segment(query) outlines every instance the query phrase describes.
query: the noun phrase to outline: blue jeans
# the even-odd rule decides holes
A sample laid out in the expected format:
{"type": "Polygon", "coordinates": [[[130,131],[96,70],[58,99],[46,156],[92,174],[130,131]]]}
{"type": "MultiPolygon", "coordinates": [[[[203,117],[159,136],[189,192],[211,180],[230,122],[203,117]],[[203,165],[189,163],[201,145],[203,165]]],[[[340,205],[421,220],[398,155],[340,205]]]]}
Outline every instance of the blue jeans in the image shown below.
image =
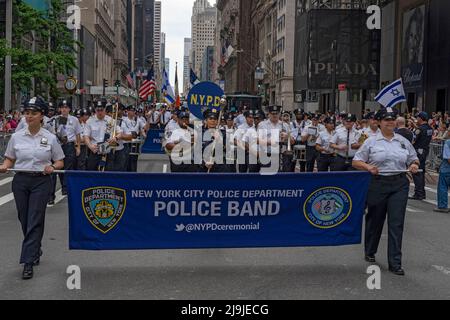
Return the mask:
{"type": "Polygon", "coordinates": [[[448,190],[450,186],[450,173],[443,173],[441,172],[439,177],[438,192],[438,207],[441,209],[448,209],[448,190]]]}

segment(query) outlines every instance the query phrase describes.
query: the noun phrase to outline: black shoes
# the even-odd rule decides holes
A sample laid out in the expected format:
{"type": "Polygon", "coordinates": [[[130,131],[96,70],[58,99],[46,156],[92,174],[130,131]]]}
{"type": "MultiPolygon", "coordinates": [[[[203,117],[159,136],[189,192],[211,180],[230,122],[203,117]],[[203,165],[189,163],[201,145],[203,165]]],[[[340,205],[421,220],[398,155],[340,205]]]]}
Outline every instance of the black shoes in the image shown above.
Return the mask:
{"type": "Polygon", "coordinates": [[[55,205],[55,201],[53,200],[52,200],[48,202],[47,207],[53,207],[55,205]]]}
{"type": "Polygon", "coordinates": [[[63,190],[62,192],[62,196],[67,196],[68,194],[67,190],[63,190]]]}
{"type": "Polygon", "coordinates": [[[365,259],[366,262],[372,263],[376,263],[376,259],[375,256],[366,256],[365,259]]]}
{"type": "Polygon", "coordinates": [[[389,271],[394,274],[398,276],[405,276],[405,271],[401,268],[403,267],[399,267],[397,268],[389,268],[389,271]]]}
{"type": "Polygon", "coordinates": [[[426,197],[424,197],[412,196],[408,198],[409,200],[420,201],[426,200],[426,197]]]}
{"type": "Polygon", "coordinates": [[[28,280],[32,279],[34,274],[33,271],[33,264],[25,264],[22,276],[23,281],[24,280],[28,280]]]}

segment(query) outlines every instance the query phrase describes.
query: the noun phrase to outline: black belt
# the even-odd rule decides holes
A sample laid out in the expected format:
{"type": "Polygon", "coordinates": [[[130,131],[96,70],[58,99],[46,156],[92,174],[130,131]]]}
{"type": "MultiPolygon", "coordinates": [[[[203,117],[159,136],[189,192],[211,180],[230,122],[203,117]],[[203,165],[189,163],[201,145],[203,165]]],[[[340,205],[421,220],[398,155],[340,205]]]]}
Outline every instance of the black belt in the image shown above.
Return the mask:
{"type": "Polygon", "coordinates": [[[40,172],[19,172],[15,174],[18,175],[30,177],[50,177],[50,176],[40,172]]]}
{"type": "Polygon", "coordinates": [[[400,174],[391,176],[384,176],[380,175],[372,177],[376,180],[383,181],[395,181],[401,179],[403,179],[407,177],[406,173],[404,173],[400,174]]]}
{"type": "Polygon", "coordinates": [[[335,154],[333,154],[321,153],[320,156],[323,157],[330,158],[334,158],[335,156],[335,154]]]}
{"type": "Polygon", "coordinates": [[[346,160],[352,161],[354,157],[347,157],[349,158],[345,157],[341,156],[342,155],[337,155],[338,157],[346,160]]]}

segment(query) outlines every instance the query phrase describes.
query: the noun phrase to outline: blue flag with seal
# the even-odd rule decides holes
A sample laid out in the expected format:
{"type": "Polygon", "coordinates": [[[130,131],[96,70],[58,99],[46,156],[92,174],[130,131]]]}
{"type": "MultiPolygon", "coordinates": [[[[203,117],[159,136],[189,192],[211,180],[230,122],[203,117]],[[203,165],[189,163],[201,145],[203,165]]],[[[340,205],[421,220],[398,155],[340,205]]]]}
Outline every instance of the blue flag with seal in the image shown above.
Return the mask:
{"type": "Polygon", "coordinates": [[[371,178],[370,174],[361,172],[326,174],[307,174],[303,175],[287,174],[271,176],[251,175],[202,175],[180,174],[173,175],[153,174],[108,174],[80,172],[67,172],[69,196],[70,250],[119,250],[164,249],[235,248],[326,246],[361,244],[363,215],[365,210],[367,192],[371,178]]]}
{"type": "Polygon", "coordinates": [[[220,103],[221,98],[224,96],[224,92],[219,86],[212,82],[200,82],[192,88],[189,92],[187,99],[188,106],[191,113],[198,119],[203,120],[205,111],[212,109],[219,110],[221,106],[220,103]]]}

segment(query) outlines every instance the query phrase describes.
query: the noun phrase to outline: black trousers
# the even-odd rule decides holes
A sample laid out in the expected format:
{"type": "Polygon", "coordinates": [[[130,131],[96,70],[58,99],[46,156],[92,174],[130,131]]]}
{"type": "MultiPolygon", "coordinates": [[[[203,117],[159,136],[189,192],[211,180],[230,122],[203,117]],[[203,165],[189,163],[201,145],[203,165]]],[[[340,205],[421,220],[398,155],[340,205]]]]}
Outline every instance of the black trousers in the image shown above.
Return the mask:
{"type": "Polygon", "coordinates": [[[86,145],[81,145],[80,151],[80,155],[77,158],[76,170],[85,171],[87,170],[87,163],[88,153],[88,149],[86,145]]]}
{"type": "Polygon", "coordinates": [[[238,172],[241,173],[259,173],[261,169],[260,165],[258,164],[250,164],[250,156],[248,152],[246,152],[245,159],[245,163],[243,164],[239,164],[238,167],[238,172]]]}
{"type": "MultiPolygon", "coordinates": [[[[64,170],[75,170],[77,166],[77,159],[75,145],[74,143],[69,143],[61,146],[65,156],[64,163],[64,170]]],[[[55,197],[57,180],[58,175],[60,180],[62,189],[63,192],[67,192],[67,185],[64,174],[52,174],[52,186],[51,190],[50,201],[55,201],[55,197]]]]}
{"type": "MultiPolygon", "coordinates": [[[[88,152],[87,169],[89,171],[98,171],[100,165],[102,161],[102,155],[94,154],[89,150],[88,152]]],[[[114,171],[114,157],[110,153],[106,158],[105,171],[109,172],[114,171]]]]}
{"type": "Polygon", "coordinates": [[[306,164],[306,171],[312,173],[310,172],[314,172],[315,166],[316,161],[319,155],[319,154],[315,147],[307,146],[306,149],[306,155],[307,159],[306,164]]]}
{"type": "Polygon", "coordinates": [[[112,169],[107,171],[123,172],[127,172],[128,161],[129,157],[130,150],[130,146],[129,144],[125,144],[123,149],[119,151],[113,152],[111,152],[110,156],[111,160],[109,161],[113,163],[112,169]]]}
{"type": "Polygon", "coordinates": [[[336,156],[335,156],[332,154],[320,154],[318,161],[318,171],[321,172],[327,172],[331,171],[331,169],[335,160],[336,156]]]}
{"type": "Polygon", "coordinates": [[[388,218],[388,254],[389,266],[392,268],[397,268],[402,266],[402,246],[403,234],[409,190],[409,182],[405,174],[392,177],[373,177],[369,190],[367,203],[368,205],[368,213],[366,216],[365,250],[366,256],[375,256],[377,252],[386,218],[388,218]]]}
{"type": "Polygon", "coordinates": [[[20,261],[21,264],[31,264],[40,257],[41,253],[42,240],[44,232],[45,218],[46,209],[51,190],[52,180],[50,176],[33,176],[19,173],[15,175],[12,185],[12,189],[14,196],[19,219],[24,237],[20,261]]]}
{"type": "Polygon", "coordinates": [[[424,170],[423,171],[413,175],[413,178],[415,186],[415,192],[414,196],[418,198],[426,198],[426,193],[425,188],[426,184],[425,180],[426,168],[426,160],[428,156],[428,152],[423,155],[418,155],[420,162],[420,169],[424,170]]]}
{"type": "Polygon", "coordinates": [[[354,171],[354,169],[352,166],[352,158],[347,159],[338,155],[334,160],[331,166],[331,171],[333,172],[337,172],[354,171]]]}
{"type": "Polygon", "coordinates": [[[130,172],[137,172],[138,170],[138,155],[129,155],[127,165],[127,171],[130,172]]]}

